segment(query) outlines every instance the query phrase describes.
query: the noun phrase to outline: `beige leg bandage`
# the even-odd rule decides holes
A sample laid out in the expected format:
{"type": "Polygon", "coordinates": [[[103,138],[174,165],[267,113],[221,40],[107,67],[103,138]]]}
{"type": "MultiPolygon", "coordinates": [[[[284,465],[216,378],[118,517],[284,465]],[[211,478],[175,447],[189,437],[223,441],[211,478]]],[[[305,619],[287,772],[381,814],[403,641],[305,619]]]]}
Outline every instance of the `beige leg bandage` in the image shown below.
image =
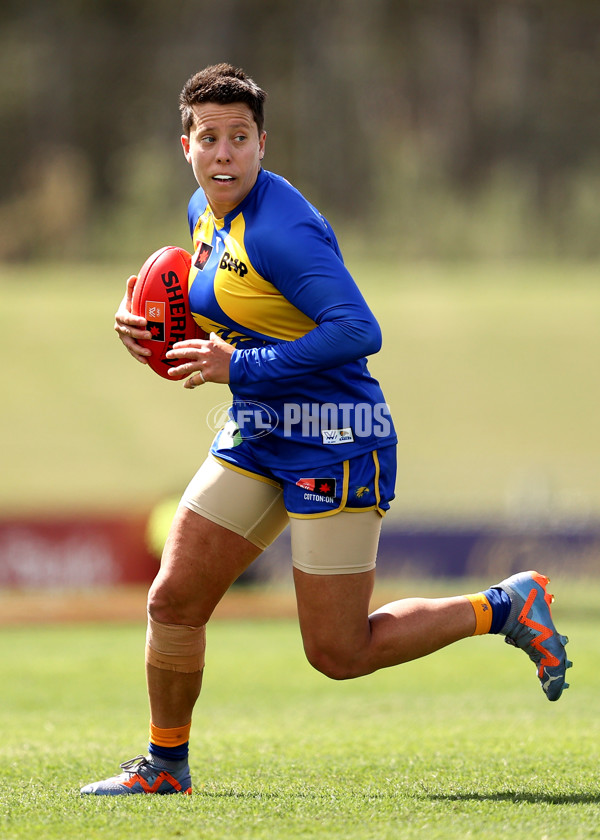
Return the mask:
{"type": "Polygon", "coordinates": [[[195,627],[184,625],[163,624],[154,620],[148,615],[148,622],[146,640],[146,663],[163,670],[174,671],[182,673],[193,673],[201,671],[204,667],[205,659],[205,626],[195,627]]]}

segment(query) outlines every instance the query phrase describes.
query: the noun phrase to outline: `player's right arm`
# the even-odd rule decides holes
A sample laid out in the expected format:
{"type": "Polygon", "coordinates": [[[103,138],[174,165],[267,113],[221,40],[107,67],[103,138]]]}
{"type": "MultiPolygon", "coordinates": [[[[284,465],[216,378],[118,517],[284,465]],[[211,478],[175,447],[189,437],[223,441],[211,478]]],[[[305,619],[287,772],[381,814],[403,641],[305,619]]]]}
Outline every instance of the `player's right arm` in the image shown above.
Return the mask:
{"type": "Polygon", "coordinates": [[[126,292],[115,315],[115,321],[114,328],[123,344],[131,355],[142,364],[148,364],[147,357],[151,355],[151,351],[138,343],[138,339],[150,339],[151,335],[146,329],[146,319],[140,316],[133,315],[131,311],[133,291],[138,276],[129,276],[126,285],[126,292]]]}

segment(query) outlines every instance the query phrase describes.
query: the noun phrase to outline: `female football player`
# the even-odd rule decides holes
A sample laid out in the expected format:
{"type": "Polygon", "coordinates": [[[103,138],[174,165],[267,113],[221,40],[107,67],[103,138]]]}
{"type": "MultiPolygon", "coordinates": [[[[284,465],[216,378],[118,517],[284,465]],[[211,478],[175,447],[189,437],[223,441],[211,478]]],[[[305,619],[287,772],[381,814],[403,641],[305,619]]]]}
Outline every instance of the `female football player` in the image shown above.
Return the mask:
{"type": "MultiPolygon", "coordinates": [[[[213,382],[229,388],[232,402],[227,421],[183,495],[168,536],[159,572],[149,592],[146,666],[151,719],[149,753],[123,763],[119,775],[83,787],[82,793],[103,795],[192,792],[188,753],[192,714],[201,689],[205,650],[205,626],[228,588],[289,523],[291,530],[293,576],[305,655],[313,666],[334,680],[350,679],[421,657],[472,634],[499,633],[531,656],[548,699],[557,700],[566,685],[566,637],[557,634],[550,614],[545,575],[525,571],[479,594],[431,599],[413,598],[394,601],[369,614],[380,526],[394,493],[396,433],[379,383],[369,374],[366,357],[379,351],[382,333],[344,263],[331,225],[288,181],[262,168],[266,142],[263,111],[265,94],[242,70],[223,64],[206,68],[187,81],[180,96],[183,152],[199,186],[190,201],[188,215],[194,250],[189,296],[192,313],[209,338],[176,344],[169,356],[178,362],[172,374],[186,376],[184,387],[191,390],[213,382]]],[[[144,319],[130,313],[135,278],[130,276],[114,327],[131,356],[144,364],[150,352],[137,342],[150,337],[144,319]]]]}

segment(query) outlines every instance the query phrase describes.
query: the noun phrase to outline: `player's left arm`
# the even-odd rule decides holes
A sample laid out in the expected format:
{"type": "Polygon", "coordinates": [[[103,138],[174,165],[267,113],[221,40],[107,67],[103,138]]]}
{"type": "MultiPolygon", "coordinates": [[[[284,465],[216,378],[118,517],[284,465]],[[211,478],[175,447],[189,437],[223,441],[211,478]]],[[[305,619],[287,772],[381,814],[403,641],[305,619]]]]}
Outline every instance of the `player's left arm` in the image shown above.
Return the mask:
{"type": "Polygon", "coordinates": [[[274,235],[261,259],[259,269],[291,303],[316,323],[315,328],[298,339],[245,350],[239,349],[233,353],[230,366],[230,382],[237,384],[248,384],[265,380],[299,376],[335,367],[377,352],[381,349],[382,337],[379,325],[351,275],[343,263],[330,229],[316,219],[285,227],[285,234],[274,235]]]}

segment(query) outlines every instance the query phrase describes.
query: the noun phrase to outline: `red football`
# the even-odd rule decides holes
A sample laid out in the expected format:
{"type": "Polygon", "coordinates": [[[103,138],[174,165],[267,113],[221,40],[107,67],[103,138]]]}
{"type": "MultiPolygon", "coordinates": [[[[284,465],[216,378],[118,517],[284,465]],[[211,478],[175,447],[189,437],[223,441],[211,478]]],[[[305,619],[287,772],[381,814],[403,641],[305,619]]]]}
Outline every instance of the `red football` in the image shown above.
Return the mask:
{"type": "Polygon", "coordinates": [[[188,278],[192,258],[188,252],[178,246],[165,246],[150,256],[141,267],[134,289],[132,301],[132,312],[147,319],[147,329],[152,333],[152,339],[138,341],[141,345],[150,349],[153,353],[148,359],[149,366],[159,375],[169,380],[185,378],[168,376],[168,369],[176,366],[182,362],[166,359],[165,355],[175,342],[195,338],[207,338],[206,334],[195,322],[190,311],[188,297],[188,278]]]}

